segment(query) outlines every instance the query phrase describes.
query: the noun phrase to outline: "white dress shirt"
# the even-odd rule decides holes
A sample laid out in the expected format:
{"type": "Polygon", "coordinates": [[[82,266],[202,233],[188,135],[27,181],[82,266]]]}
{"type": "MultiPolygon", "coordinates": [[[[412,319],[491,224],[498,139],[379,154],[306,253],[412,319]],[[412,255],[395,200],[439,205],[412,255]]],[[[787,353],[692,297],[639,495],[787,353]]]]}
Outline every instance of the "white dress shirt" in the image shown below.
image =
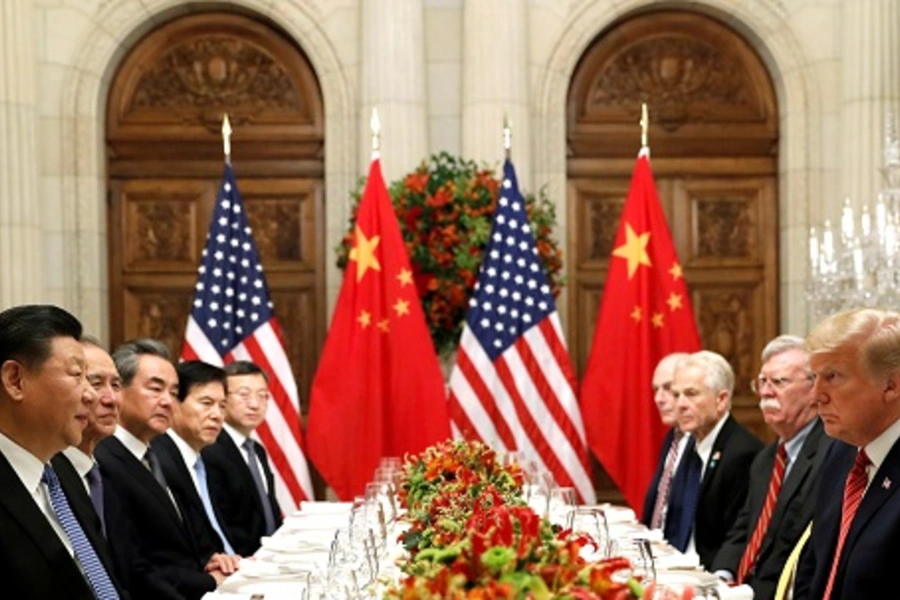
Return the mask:
{"type": "Polygon", "coordinates": [[[96,463],[93,457],[89,456],[75,446],[70,446],[63,450],[63,454],[69,459],[79,476],[90,498],[91,493],[87,476],[88,473],[96,463]]]}
{"type": "Polygon", "coordinates": [[[41,481],[45,465],[35,456],[20,446],[0,431],[0,452],[6,457],[14,471],[41,511],[71,556],[74,558],[74,551],[71,543],[64,531],[51,505],[47,488],[41,481]]]}

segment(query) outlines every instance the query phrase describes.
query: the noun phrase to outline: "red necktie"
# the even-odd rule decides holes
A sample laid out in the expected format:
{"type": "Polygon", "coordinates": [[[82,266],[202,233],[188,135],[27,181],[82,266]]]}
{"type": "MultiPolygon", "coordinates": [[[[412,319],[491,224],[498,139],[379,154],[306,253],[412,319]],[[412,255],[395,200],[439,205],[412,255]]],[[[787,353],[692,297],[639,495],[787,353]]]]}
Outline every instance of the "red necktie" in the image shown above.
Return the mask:
{"type": "Polygon", "coordinates": [[[832,590],[845,540],[862,498],[868,482],[866,468],[871,462],[863,449],[860,450],[846,480],[843,498],[841,525],[837,544],[827,585],[822,600],[829,600],[832,590]]]}
{"type": "Polygon", "coordinates": [[[737,576],[737,583],[743,583],[756,562],[764,538],[782,485],[787,462],[787,456],[784,443],[780,443],[778,447],[763,507],[740,563],[737,576]]]}
{"type": "Polygon", "coordinates": [[[662,527],[662,520],[663,508],[667,502],[672,480],[679,444],[684,434],[680,431],[675,430],[673,437],[666,459],[663,472],[658,487],[656,499],[650,525],[654,529],[658,529],[662,527]]]}

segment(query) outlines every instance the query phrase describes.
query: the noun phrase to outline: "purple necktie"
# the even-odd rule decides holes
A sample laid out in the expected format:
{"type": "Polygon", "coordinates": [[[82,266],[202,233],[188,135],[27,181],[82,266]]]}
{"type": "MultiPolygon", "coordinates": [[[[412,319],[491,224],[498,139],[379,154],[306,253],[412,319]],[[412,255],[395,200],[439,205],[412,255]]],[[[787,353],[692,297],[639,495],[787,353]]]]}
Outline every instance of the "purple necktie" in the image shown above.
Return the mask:
{"type": "Polygon", "coordinates": [[[104,508],[103,489],[102,477],[98,463],[94,463],[90,470],[86,473],[85,478],[87,479],[91,501],[100,520],[101,526],[104,536],[106,536],[106,529],[104,508]]]}

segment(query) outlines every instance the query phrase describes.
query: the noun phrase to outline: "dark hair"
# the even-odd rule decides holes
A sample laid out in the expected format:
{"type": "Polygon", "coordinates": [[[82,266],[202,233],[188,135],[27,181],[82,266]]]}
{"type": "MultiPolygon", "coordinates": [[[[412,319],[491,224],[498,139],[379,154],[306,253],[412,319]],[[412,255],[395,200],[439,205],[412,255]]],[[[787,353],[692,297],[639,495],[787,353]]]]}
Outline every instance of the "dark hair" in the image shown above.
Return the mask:
{"type": "Polygon", "coordinates": [[[197,360],[179,362],[176,366],[176,370],[179,378],[179,387],[178,398],[182,403],[194,387],[210,383],[219,382],[225,389],[226,385],[226,374],[224,370],[217,366],[197,360]]]}
{"type": "Polygon", "coordinates": [[[0,365],[9,360],[16,360],[29,369],[39,368],[51,356],[53,338],[70,337],[78,341],[82,334],[82,326],[77,318],[65,310],[53,305],[20,305],[0,312],[0,365]]]}
{"type": "Polygon", "coordinates": [[[126,387],[130,385],[137,372],[140,358],[143,355],[157,356],[171,362],[171,355],[167,347],[163,342],[149,338],[127,341],[121,345],[113,352],[112,357],[119,375],[122,380],[122,385],[126,387]]]}
{"type": "Polygon", "coordinates": [[[224,368],[225,372],[229,377],[233,376],[252,375],[262,375],[264,379],[268,382],[268,375],[263,369],[253,362],[244,360],[239,360],[227,364],[224,368]]]}

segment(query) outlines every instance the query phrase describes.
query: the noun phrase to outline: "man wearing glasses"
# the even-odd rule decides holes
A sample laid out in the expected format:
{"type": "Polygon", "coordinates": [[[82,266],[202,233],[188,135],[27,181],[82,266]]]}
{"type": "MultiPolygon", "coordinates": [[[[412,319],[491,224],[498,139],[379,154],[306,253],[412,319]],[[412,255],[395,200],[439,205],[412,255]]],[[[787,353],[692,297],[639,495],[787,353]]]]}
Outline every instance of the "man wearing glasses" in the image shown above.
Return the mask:
{"type": "Polygon", "coordinates": [[[758,378],[751,382],[752,390],[760,396],[759,405],[765,421],[779,438],[758,454],[751,466],[749,490],[747,499],[714,562],[712,570],[727,581],[751,586],[757,600],[768,600],[774,597],[779,576],[789,555],[811,520],[814,507],[813,493],[818,479],[820,463],[830,440],[826,437],[814,403],[814,379],[809,368],[809,357],[802,338],[783,334],[768,342],[762,353],[762,366],[758,378]]]}
{"type": "Polygon", "coordinates": [[[250,436],[265,419],[270,396],[267,375],[260,367],[250,361],[236,361],[224,367],[227,377],[227,395],[224,426],[215,443],[205,448],[202,453],[207,466],[209,485],[213,503],[220,512],[221,524],[236,553],[242,556],[250,556],[261,546],[261,537],[271,535],[281,524],[282,520],[276,496],[274,479],[265,449],[250,436]]]}

